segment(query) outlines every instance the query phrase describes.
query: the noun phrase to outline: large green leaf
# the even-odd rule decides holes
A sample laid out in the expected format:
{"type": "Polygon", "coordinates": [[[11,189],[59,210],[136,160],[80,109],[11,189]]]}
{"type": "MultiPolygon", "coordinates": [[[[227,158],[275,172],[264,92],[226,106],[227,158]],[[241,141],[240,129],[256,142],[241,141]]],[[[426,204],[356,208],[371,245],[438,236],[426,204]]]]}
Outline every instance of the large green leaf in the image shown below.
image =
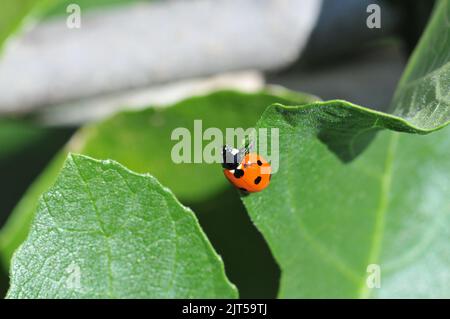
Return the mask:
{"type": "Polygon", "coordinates": [[[70,154],[55,184],[40,200],[38,211],[29,236],[15,255],[11,273],[11,285],[8,298],[190,298],[201,297],[206,298],[237,297],[236,288],[229,283],[225,276],[222,262],[202,232],[192,211],[182,206],[168,189],[162,187],[156,179],[149,175],[139,175],[112,161],[99,161],[79,155],[70,154]]]}
{"type": "Polygon", "coordinates": [[[373,111],[342,101],[332,101],[297,107],[273,106],[266,111],[257,126],[280,128],[280,171],[273,176],[270,187],[264,192],[243,198],[246,207],[258,229],[263,233],[282,270],[279,297],[450,297],[450,255],[448,250],[450,215],[450,130],[446,128],[426,136],[385,131],[381,132],[363,153],[355,159],[377,132],[384,129],[423,134],[448,126],[450,118],[450,48],[449,1],[442,1],[437,5],[433,18],[419,44],[398,87],[392,105],[392,112],[399,117],[373,111]],[[381,289],[369,289],[367,281],[371,264],[379,265],[381,272],[381,289]]]}
{"type": "Polygon", "coordinates": [[[262,232],[282,270],[279,297],[367,297],[370,292],[383,297],[450,297],[448,278],[450,263],[448,248],[450,215],[449,197],[450,191],[450,132],[447,128],[424,137],[386,131],[379,134],[364,153],[352,161],[343,161],[339,154],[330,150],[320,137],[325,130],[330,136],[353,136],[343,148],[345,154],[360,139],[380,129],[412,130],[402,119],[396,119],[341,101],[332,101],[299,107],[272,106],[266,111],[258,126],[279,129],[280,169],[273,177],[268,190],[242,198],[246,207],[258,229],[262,232]],[[382,288],[371,291],[366,287],[367,267],[371,264],[378,264],[381,268],[382,288]]]}

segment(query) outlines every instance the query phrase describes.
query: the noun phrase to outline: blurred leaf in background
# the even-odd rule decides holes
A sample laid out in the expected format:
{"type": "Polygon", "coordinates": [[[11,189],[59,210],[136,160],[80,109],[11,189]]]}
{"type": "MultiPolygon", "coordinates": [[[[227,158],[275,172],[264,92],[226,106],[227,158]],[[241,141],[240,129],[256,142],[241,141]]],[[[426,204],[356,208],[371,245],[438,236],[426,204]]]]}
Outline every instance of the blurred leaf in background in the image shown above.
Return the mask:
{"type": "Polygon", "coordinates": [[[2,195],[2,200],[0,204],[0,225],[2,225],[8,215],[17,203],[23,193],[33,179],[38,175],[61,146],[65,143],[72,133],[72,129],[66,128],[43,128],[23,120],[4,119],[0,119],[0,170],[2,173],[2,177],[0,181],[0,191],[2,195]]]}
{"type": "Polygon", "coordinates": [[[1,4],[0,17],[0,49],[6,39],[14,32],[18,29],[21,24],[23,20],[30,12],[36,6],[40,3],[47,1],[45,0],[23,0],[19,1],[13,0],[3,0],[1,4]]]}

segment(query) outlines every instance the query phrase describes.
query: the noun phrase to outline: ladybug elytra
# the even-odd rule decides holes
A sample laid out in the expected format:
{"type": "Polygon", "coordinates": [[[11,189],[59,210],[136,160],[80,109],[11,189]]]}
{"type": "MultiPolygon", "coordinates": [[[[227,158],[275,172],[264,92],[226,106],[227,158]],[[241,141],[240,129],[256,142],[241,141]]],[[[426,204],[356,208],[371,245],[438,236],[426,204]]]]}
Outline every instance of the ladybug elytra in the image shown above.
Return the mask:
{"type": "Polygon", "coordinates": [[[236,149],[226,145],[223,148],[223,161],[224,175],[234,186],[242,191],[252,193],[261,191],[269,185],[271,177],[271,166],[260,154],[249,152],[247,148],[241,149],[236,149]]]}

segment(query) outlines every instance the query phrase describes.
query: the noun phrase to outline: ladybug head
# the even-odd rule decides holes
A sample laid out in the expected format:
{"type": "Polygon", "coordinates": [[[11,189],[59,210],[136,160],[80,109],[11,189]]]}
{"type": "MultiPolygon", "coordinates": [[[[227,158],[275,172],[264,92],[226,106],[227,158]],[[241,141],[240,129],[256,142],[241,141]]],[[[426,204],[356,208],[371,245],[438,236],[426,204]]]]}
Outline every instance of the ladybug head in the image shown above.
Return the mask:
{"type": "Polygon", "coordinates": [[[235,169],[239,166],[242,161],[245,154],[240,150],[232,147],[228,145],[224,145],[222,151],[223,160],[222,163],[222,167],[225,169],[231,170],[235,169]]]}

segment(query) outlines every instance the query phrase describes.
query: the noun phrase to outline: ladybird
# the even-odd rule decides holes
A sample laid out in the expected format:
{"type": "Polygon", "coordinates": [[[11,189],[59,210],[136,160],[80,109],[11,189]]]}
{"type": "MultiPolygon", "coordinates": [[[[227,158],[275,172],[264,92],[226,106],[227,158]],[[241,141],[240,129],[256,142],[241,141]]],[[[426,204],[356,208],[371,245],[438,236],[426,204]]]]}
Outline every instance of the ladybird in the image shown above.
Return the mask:
{"type": "Polygon", "coordinates": [[[256,153],[252,153],[246,148],[240,149],[236,149],[226,145],[223,148],[223,161],[224,175],[234,186],[244,192],[249,193],[258,192],[263,190],[269,185],[271,177],[271,165],[262,156],[256,153]]]}

